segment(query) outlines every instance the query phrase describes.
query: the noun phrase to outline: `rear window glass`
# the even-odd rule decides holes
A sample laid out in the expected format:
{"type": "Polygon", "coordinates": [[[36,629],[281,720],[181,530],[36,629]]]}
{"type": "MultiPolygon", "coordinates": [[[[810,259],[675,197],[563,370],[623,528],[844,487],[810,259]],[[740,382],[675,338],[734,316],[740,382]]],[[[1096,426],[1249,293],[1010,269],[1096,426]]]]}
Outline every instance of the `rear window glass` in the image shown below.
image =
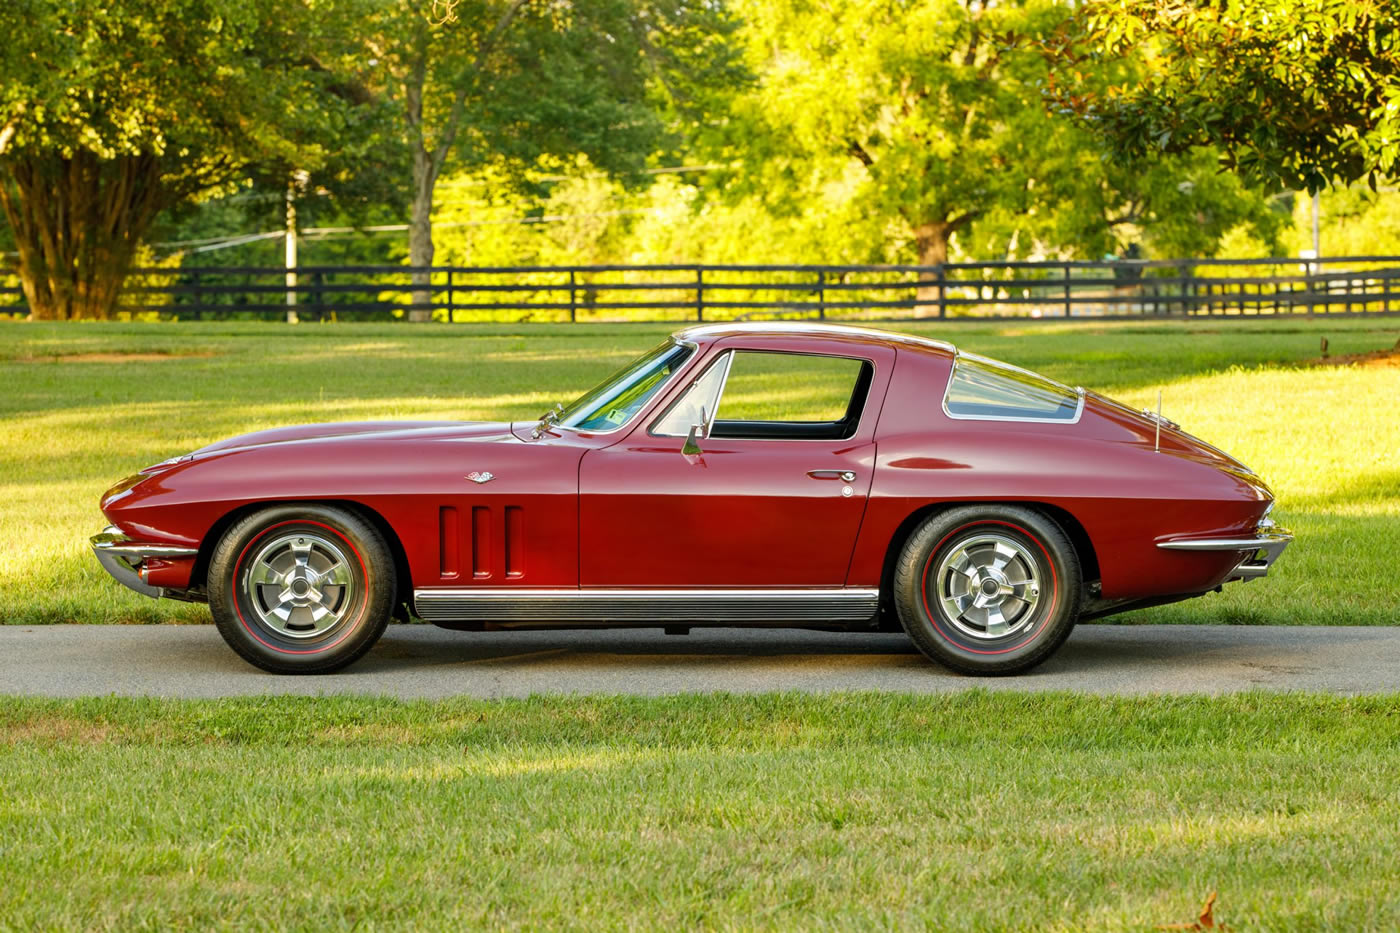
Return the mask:
{"type": "Polygon", "coordinates": [[[1026,419],[1056,421],[1074,421],[1078,416],[1082,399],[1077,391],[1032,372],[1001,362],[969,354],[958,354],[943,405],[951,417],[974,419],[1026,419]]]}

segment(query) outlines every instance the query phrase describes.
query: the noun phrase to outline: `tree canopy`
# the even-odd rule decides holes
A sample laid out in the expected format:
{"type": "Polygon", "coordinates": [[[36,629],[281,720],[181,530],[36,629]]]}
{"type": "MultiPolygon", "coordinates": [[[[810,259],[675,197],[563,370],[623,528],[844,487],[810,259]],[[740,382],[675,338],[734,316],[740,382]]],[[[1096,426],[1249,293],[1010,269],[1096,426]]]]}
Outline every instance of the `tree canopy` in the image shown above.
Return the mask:
{"type": "Polygon", "coordinates": [[[15,237],[25,295],[36,317],[107,317],[137,245],[160,212],[185,199],[226,186],[247,175],[292,166],[315,171],[335,152],[356,147],[353,95],[346,94],[315,51],[334,44],[328,24],[338,21],[331,2],[264,0],[227,4],[211,0],[131,0],[115,6],[98,0],[16,0],[0,10],[0,27],[8,39],[0,48],[0,70],[8,77],[0,88],[0,178],[0,200],[15,237]]]}
{"type": "Polygon", "coordinates": [[[1186,151],[1199,146],[1219,146],[1224,166],[1266,187],[1316,191],[1335,182],[1343,184],[1392,176],[1400,163],[1400,6],[1379,0],[1089,0],[1048,48],[1063,81],[1052,92],[1059,104],[1080,116],[1106,140],[1115,156],[1131,158],[1186,151]],[[1126,59],[1142,63],[1133,80],[1105,87],[1095,86],[1094,76],[1126,59]]]}
{"type": "MultiPolygon", "coordinates": [[[[37,317],[102,317],[111,313],[138,246],[152,238],[196,239],[275,226],[290,190],[302,220],[408,229],[397,247],[383,237],[317,255],[401,261],[424,270],[438,260],[434,221],[451,224],[443,255],[459,262],[798,261],[939,263],[952,259],[1210,255],[1223,248],[1269,253],[1289,242],[1291,198],[1274,194],[1395,175],[1400,154],[1395,8],[1372,0],[662,0],[248,0],[233,5],[211,0],[13,0],[1,6],[0,201],[29,306],[37,317]]],[[[423,318],[432,304],[425,271],[412,301],[423,318]]],[[[274,255],[267,240],[244,255],[261,264],[274,255]]]]}
{"type": "MultiPolygon", "coordinates": [[[[540,0],[461,0],[450,7],[450,18],[419,0],[373,0],[363,31],[367,83],[396,109],[399,138],[411,161],[410,264],[420,270],[433,264],[435,256],[431,218],[436,185],[450,157],[457,168],[493,167],[496,178],[519,185],[541,159],[585,155],[592,166],[615,175],[633,175],[662,143],[666,129],[662,111],[694,120],[712,94],[724,85],[733,54],[717,41],[732,26],[721,5],[691,5],[680,0],[591,0],[587,3],[551,3],[540,0]]],[[[414,305],[425,305],[431,297],[425,292],[414,295],[414,305]]],[[[418,271],[414,281],[426,283],[427,273],[418,271]]],[[[414,315],[426,320],[427,309],[419,307],[414,315]]]]}

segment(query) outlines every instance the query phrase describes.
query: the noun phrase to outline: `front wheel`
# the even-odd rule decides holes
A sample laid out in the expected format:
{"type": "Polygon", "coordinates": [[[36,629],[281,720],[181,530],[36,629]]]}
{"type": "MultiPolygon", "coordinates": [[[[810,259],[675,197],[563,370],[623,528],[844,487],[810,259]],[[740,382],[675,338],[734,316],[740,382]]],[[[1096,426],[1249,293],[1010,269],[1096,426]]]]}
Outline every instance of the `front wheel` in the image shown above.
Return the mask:
{"type": "Polygon", "coordinates": [[[235,652],[256,666],[277,673],[324,673],[341,669],[361,657],[381,636],[389,620],[396,586],[394,561],[381,535],[366,521],[346,509],[308,504],[279,506],[256,512],[234,523],[219,541],[212,556],[209,571],[210,607],[220,634],[235,652]]]}
{"type": "Polygon", "coordinates": [[[924,654],[960,672],[983,675],[1010,674],[1028,670],[1048,658],[1066,640],[1078,616],[1081,584],[1080,563],[1069,539],[1055,522],[1037,511],[1017,506],[962,506],[935,514],[917,528],[903,548],[894,571],[894,600],[902,626],[924,654]]]}

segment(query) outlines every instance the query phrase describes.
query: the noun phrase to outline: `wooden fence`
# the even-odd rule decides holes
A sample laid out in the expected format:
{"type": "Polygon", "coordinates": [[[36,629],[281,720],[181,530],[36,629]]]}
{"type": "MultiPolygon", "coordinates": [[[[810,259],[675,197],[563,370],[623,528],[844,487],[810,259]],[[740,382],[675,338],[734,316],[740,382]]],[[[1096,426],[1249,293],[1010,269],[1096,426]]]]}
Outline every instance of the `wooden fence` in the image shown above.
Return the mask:
{"type": "MultiPolygon", "coordinates": [[[[559,267],[434,267],[426,271],[426,282],[413,283],[414,269],[403,266],[302,267],[291,284],[284,268],[219,268],[139,269],[130,276],[122,298],[121,315],[185,319],[288,318],[289,306],[300,320],[401,319],[411,310],[429,310],[435,319],[453,322],[701,321],[784,318],[842,320],[933,318],[1155,318],[1357,313],[1389,314],[1400,310],[1400,257],[1369,256],[1322,259],[949,263],[942,266],[800,265],[606,265],[559,267]]],[[[0,313],[27,313],[16,282],[0,283],[0,313]]]]}

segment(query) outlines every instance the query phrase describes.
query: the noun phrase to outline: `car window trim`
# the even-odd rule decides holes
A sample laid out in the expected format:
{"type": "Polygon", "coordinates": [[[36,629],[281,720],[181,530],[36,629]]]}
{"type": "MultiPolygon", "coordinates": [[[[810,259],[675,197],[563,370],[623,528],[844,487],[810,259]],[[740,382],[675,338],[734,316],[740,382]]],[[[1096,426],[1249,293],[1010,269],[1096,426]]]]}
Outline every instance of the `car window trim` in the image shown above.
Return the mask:
{"type": "MultiPolygon", "coordinates": [[[[617,434],[636,422],[657,404],[662,391],[658,390],[650,401],[622,423],[605,431],[553,424],[549,426],[551,430],[572,432],[577,435],[593,437],[617,434]]],[[[699,346],[696,342],[678,338],[673,335],[668,338],[673,344],[690,349],[690,354],[681,370],[682,371],[694,362],[699,346]]]]}
{"type": "MultiPolygon", "coordinates": [[[[725,347],[720,354],[729,356],[718,399],[722,403],[734,356],[738,352],[748,352],[825,358],[857,361],[871,367],[871,378],[866,390],[859,415],[852,427],[850,435],[844,438],[722,438],[725,442],[742,441],[770,442],[775,441],[799,441],[813,443],[829,443],[833,441],[849,441],[859,436],[866,417],[878,367],[877,361],[865,356],[841,354],[767,349],[751,347],[725,347]]],[[[666,407],[648,426],[648,436],[673,438],[681,435],[655,433],[655,427],[684,397],[712,366],[719,362],[718,357],[684,388],[674,402],[666,407]]],[[[824,424],[841,422],[762,422],[766,424],[824,424]]],[[[718,404],[716,412],[711,416],[711,425],[718,421],[718,404]]],[[[852,395],[860,382],[858,377],[852,387],[852,395]]]]}

